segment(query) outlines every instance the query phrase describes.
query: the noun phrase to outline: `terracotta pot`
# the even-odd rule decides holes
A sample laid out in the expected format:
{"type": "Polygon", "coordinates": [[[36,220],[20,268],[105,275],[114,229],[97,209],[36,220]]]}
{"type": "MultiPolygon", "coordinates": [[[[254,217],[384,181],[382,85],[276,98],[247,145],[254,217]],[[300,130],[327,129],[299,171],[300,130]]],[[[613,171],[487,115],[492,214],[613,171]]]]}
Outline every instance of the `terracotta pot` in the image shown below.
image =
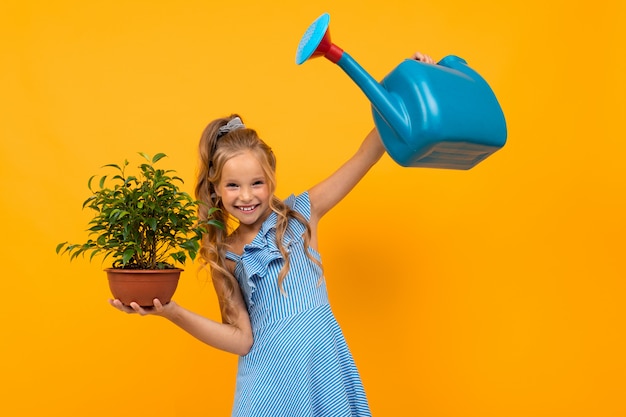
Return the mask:
{"type": "Polygon", "coordinates": [[[183,269],[145,270],[141,270],[106,268],[110,289],[114,298],[119,299],[123,304],[128,305],[132,302],[136,302],[143,307],[152,307],[154,298],[158,298],[162,304],[169,303],[177,287],[180,274],[183,269]]]}

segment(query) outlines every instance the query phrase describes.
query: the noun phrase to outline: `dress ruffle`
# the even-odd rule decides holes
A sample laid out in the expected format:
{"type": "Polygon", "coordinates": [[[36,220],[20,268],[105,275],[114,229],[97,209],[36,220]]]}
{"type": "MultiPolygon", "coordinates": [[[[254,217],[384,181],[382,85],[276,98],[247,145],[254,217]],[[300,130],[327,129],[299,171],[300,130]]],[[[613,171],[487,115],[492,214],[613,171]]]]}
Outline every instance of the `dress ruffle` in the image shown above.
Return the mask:
{"type": "MultiPolygon", "coordinates": [[[[256,288],[255,279],[260,279],[266,276],[268,271],[269,265],[274,262],[283,262],[283,258],[276,242],[276,230],[277,214],[272,212],[268,218],[264,221],[259,232],[252,242],[244,246],[242,256],[235,255],[237,264],[235,269],[235,273],[246,299],[249,308],[254,305],[252,296],[256,288]]],[[[283,239],[283,244],[288,253],[292,245],[303,241],[306,227],[298,221],[294,219],[290,219],[288,229],[283,239]]],[[[294,209],[296,202],[296,195],[291,195],[285,200],[285,204],[294,209]]]]}
{"type": "MultiPolygon", "coordinates": [[[[284,283],[285,294],[281,292],[276,281],[285,262],[276,243],[276,214],[271,213],[250,243],[244,246],[240,255],[228,252],[227,257],[235,263],[235,275],[241,288],[243,298],[247,304],[254,340],[252,347],[246,355],[239,357],[236,389],[232,417],[319,416],[371,416],[360,378],[342,332],[331,310],[321,267],[309,259],[309,254],[321,262],[321,257],[313,248],[304,246],[306,226],[294,219],[290,220],[283,242],[291,260],[290,269],[284,283]]],[[[311,216],[311,206],[308,193],[304,192],[296,197],[291,196],[284,202],[308,221],[311,216]]]]}

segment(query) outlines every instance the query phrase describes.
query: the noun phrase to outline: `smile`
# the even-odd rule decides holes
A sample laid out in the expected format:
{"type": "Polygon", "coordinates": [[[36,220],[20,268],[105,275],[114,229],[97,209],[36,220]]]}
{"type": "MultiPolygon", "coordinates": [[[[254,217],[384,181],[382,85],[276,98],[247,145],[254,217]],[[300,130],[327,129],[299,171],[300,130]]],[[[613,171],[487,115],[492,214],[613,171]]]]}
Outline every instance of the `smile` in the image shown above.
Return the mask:
{"type": "Polygon", "coordinates": [[[239,206],[237,207],[240,211],[245,212],[251,212],[255,210],[258,206],[259,205],[254,205],[252,206],[239,206]]]}

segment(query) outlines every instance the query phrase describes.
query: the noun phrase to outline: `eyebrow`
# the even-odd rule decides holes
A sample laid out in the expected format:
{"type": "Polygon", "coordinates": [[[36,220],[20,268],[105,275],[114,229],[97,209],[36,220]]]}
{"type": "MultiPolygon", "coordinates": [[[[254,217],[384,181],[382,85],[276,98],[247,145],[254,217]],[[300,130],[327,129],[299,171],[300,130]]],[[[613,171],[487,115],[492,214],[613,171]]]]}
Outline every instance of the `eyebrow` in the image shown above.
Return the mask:
{"type": "MultiPolygon", "coordinates": [[[[221,181],[225,183],[235,182],[236,183],[241,182],[239,179],[229,178],[224,177],[221,181]]],[[[257,176],[259,177],[254,177],[250,179],[251,182],[262,181],[267,181],[267,178],[264,176],[257,176]]]]}

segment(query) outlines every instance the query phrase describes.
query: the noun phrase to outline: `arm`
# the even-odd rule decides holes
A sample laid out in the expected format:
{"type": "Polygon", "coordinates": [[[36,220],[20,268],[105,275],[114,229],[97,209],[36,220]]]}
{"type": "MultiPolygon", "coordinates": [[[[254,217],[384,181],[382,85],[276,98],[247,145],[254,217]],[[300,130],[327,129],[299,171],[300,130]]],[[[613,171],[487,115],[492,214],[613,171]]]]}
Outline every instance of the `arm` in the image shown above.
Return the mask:
{"type": "MultiPolygon", "coordinates": [[[[129,313],[137,313],[141,315],[156,315],[164,317],[197,339],[215,348],[242,356],[248,354],[253,342],[253,336],[248,313],[242,296],[239,287],[236,287],[233,296],[233,301],[238,314],[234,324],[220,323],[199,315],[180,306],[173,301],[164,306],[159,300],[155,298],[153,309],[145,310],[136,303],[131,303],[130,307],[126,307],[118,300],[110,300],[111,305],[120,310],[129,313]]],[[[215,286],[219,296],[220,289],[216,283],[215,286]]]]}
{"type": "MultiPolygon", "coordinates": [[[[309,196],[311,203],[311,225],[314,230],[321,217],[344,198],[364,176],[369,170],[381,157],[385,151],[378,133],[375,128],[366,137],[356,154],[352,157],[334,173],[328,178],[315,186],[309,190],[309,196]]],[[[431,56],[416,51],[410,58],[419,61],[431,64],[436,64],[431,56]]]]}
{"type": "Polygon", "coordinates": [[[334,207],[338,203],[348,194],[365,175],[376,162],[381,158],[385,151],[381,141],[377,130],[373,129],[366,137],[356,153],[336,171],[332,175],[309,190],[309,196],[311,203],[311,224],[314,227],[324,214],[334,207]]]}

